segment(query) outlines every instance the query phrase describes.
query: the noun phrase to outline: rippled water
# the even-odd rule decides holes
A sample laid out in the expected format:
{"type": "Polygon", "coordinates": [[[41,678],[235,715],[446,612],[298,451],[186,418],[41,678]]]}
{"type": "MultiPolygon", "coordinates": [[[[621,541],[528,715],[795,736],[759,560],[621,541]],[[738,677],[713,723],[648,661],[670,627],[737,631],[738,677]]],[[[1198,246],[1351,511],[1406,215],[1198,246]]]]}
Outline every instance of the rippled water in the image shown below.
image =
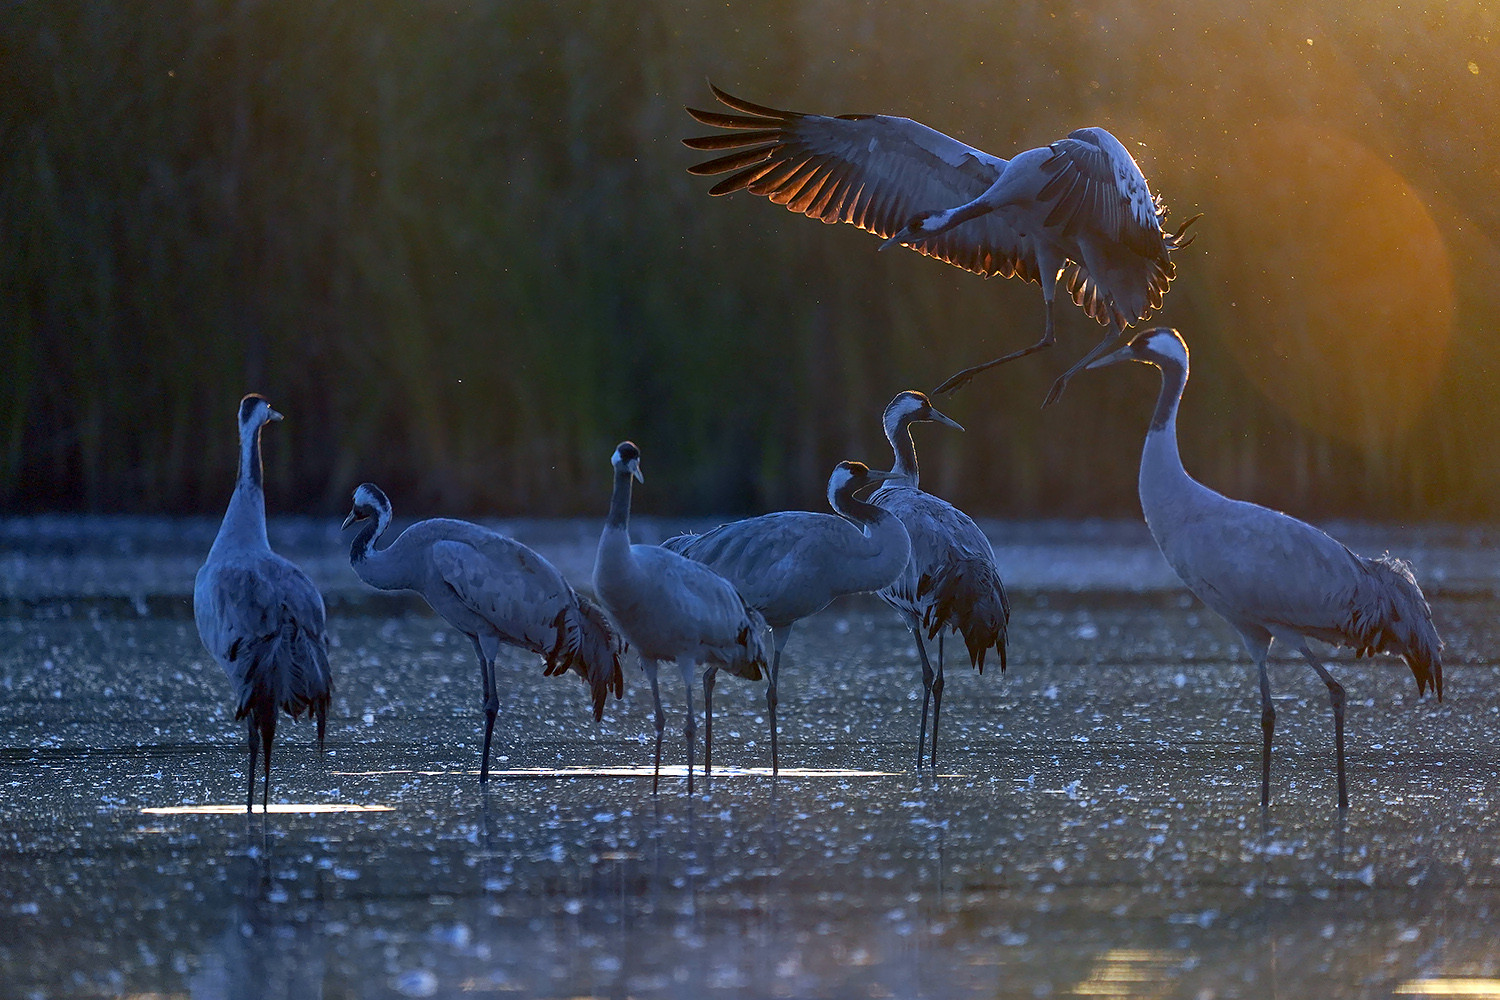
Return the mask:
{"type": "MultiPolygon", "coordinates": [[[[1249,665],[1228,629],[1166,582],[1123,589],[1088,557],[1089,526],[1017,542],[1011,670],[949,666],[938,776],[914,772],[920,670],[908,636],[878,601],[851,599],[797,627],[782,674],[782,777],[770,779],[762,687],[725,678],[716,689],[715,780],[703,795],[685,795],[682,694],[674,672],[662,673],[668,720],[661,795],[651,797],[651,695],[632,661],[627,695],[594,727],[579,682],[542,677],[535,657],[504,654],[494,781],[479,789],[480,685],[468,643],[409,601],[371,597],[339,577],[338,552],[317,532],[306,543],[330,596],[337,690],[324,755],[312,748],[311,726],[286,722],[279,731],[270,815],[244,815],[244,737],[232,720],[227,683],[198,645],[180,572],[192,557],[137,541],[138,601],[96,572],[101,553],[88,541],[45,552],[15,544],[0,633],[0,916],[0,995],[21,997],[880,996],[1315,997],[1500,996],[1500,841],[1493,821],[1500,794],[1500,678],[1492,655],[1499,605],[1486,578],[1461,567],[1496,564],[1495,552],[1400,535],[1444,572],[1433,602],[1449,648],[1445,703],[1421,701],[1399,661],[1336,662],[1349,693],[1350,816],[1337,823],[1327,692],[1304,663],[1272,666],[1279,711],[1270,827],[1263,830],[1258,806],[1259,704],[1249,665]]],[[[587,562],[587,531],[557,528],[559,564],[587,562]]],[[[1124,528],[1098,545],[1154,567],[1138,536],[1124,528]]]]}

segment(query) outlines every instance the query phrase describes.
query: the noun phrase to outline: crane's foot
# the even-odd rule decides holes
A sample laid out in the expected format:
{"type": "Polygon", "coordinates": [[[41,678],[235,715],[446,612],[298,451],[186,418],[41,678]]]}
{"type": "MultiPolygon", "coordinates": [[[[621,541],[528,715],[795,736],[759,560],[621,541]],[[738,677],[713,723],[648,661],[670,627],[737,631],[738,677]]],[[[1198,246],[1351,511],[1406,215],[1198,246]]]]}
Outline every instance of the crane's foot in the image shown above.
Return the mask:
{"type": "Polygon", "coordinates": [[[1067,387],[1068,381],[1067,376],[1060,376],[1052,385],[1046,395],[1042,404],[1042,408],[1045,409],[1058,401],[1062,396],[1067,387]]]}

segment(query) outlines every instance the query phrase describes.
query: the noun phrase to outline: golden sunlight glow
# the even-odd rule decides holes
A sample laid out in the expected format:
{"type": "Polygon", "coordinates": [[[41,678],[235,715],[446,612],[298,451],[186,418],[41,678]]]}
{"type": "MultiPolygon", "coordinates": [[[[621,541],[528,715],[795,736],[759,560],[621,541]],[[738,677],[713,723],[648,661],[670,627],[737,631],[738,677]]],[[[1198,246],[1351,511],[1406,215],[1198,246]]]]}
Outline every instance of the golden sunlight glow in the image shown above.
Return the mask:
{"type": "Polygon", "coordinates": [[[1229,213],[1213,220],[1213,252],[1193,262],[1210,273],[1217,307],[1229,319],[1227,344],[1251,381],[1279,407],[1304,425],[1374,452],[1398,438],[1420,413],[1445,365],[1454,313],[1454,286],[1445,239],[1418,191],[1383,157],[1350,134],[1296,120],[1278,120],[1247,128],[1235,137],[1213,183],[1218,204],[1229,213]]]}
{"type": "Polygon", "coordinates": [[[1184,956],[1180,954],[1161,950],[1116,948],[1105,952],[1098,957],[1088,976],[1073,988],[1071,995],[1125,998],[1162,998],[1176,993],[1177,981],[1167,979],[1166,968],[1179,964],[1184,956]]]}
{"type": "Polygon", "coordinates": [[[1393,989],[1393,994],[1406,995],[1469,998],[1476,1000],[1500,1000],[1500,979],[1490,978],[1441,977],[1404,981],[1393,989]]]}
{"type": "MultiPolygon", "coordinates": [[[[334,803],[273,803],[266,809],[256,808],[255,813],[292,814],[369,812],[392,812],[394,807],[383,805],[365,805],[334,803]]],[[[149,815],[229,815],[246,813],[245,805],[217,804],[210,805],[142,808],[141,813],[149,815]]]]}

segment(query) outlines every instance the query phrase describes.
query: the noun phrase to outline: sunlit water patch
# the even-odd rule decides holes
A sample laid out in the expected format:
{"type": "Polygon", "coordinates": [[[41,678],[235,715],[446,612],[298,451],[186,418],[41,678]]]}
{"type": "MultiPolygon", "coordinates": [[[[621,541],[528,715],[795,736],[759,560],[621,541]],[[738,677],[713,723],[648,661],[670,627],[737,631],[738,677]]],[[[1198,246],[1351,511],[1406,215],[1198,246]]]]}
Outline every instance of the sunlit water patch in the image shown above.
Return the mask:
{"type": "MultiPolygon", "coordinates": [[[[258,814],[266,813],[277,814],[379,813],[395,811],[393,806],[343,803],[273,803],[266,807],[256,807],[253,811],[258,814]]],[[[207,804],[203,805],[142,808],[141,813],[149,815],[220,815],[243,814],[248,812],[242,804],[207,804]]]]}
{"type": "MultiPolygon", "coordinates": [[[[653,776],[658,772],[651,764],[595,767],[571,766],[550,768],[534,767],[491,769],[490,778],[495,779],[639,778],[653,776]]],[[[775,772],[785,778],[873,778],[898,776],[901,772],[836,768],[811,768],[787,767],[775,772]]],[[[454,775],[479,775],[478,769],[455,771],[397,769],[389,770],[333,772],[335,776],[362,777],[401,775],[437,776],[454,775]]],[[[735,767],[713,768],[710,778],[775,777],[770,767],[735,767]]],[[[687,765],[664,765],[658,771],[662,777],[688,777],[687,765]]],[[[705,777],[703,768],[695,766],[693,773],[695,777],[705,777]]]]}
{"type": "Polygon", "coordinates": [[[1400,983],[1392,990],[1395,995],[1464,998],[1471,1000],[1500,1000],[1500,979],[1490,978],[1443,977],[1412,980],[1400,983]]]}

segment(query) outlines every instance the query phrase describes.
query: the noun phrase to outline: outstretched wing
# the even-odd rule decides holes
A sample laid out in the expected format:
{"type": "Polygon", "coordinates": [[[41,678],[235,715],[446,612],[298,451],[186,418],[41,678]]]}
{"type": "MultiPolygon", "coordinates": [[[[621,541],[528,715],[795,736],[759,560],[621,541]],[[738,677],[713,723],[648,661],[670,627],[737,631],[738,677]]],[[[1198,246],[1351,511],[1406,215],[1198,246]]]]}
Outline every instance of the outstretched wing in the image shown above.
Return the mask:
{"type": "MultiPolygon", "coordinates": [[[[826,223],[847,222],[885,239],[895,234],[918,213],[955,207],[973,200],[992,187],[1008,161],[979,150],[915,121],[886,115],[812,115],[774,109],[744,101],[712,86],[716,99],[740,114],[686,109],[698,122],[728,131],[708,136],[684,139],[683,144],[700,151],[731,151],[688,168],[695,175],[731,174],[708,192],[717,196],[744,190],[826,223]]],[[[1015,232],[993,211],[959,226],[937,238],[918,242],[909,248],[978,274],[1037,280],[1036,268],[1015,232]]]]}

